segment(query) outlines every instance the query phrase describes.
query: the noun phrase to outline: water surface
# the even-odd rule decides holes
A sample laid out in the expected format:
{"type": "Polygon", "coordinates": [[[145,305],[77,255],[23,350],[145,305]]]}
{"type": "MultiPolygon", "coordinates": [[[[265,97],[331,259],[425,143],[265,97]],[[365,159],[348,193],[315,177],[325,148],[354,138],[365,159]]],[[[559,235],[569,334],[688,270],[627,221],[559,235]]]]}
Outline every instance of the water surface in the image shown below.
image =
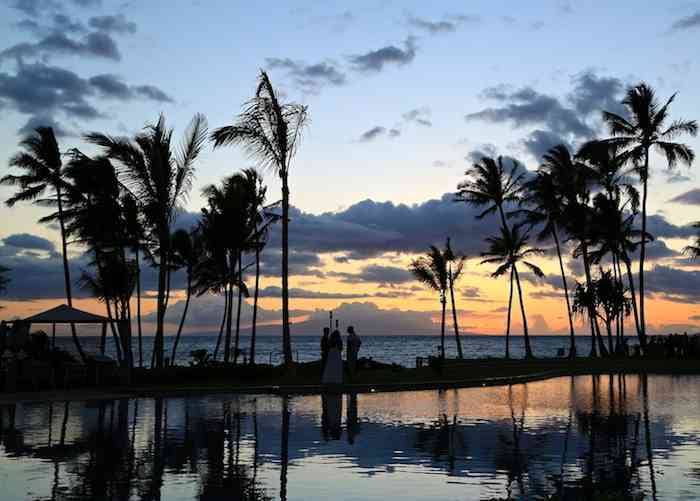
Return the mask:
{"type": "Polygon", "coordinates": [[[689,499],[700,493],[700,377],[639,376],[587,376],[500,387],[455,390],[299,397],[218,395],[175,398],[106,400],[0,405],[0,482],[2,499],[162,499],[166,500],[271,499],[307,500],[482,499],[535,499],[558,493],[588,499],[603,490],[661,499],[689,499]]]}

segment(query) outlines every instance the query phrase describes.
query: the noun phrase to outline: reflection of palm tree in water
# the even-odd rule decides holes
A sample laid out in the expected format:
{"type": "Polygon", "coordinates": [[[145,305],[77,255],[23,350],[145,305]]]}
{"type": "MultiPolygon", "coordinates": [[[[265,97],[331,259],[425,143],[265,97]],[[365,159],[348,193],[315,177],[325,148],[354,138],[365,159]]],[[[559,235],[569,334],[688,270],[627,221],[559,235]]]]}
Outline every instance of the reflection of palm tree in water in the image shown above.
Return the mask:
{"type": "Polygon", "coordinates": [[[352,445],[355,441],[355,437],[359,434],[360,430],[358,415],[358,402],[357,393],[347,394],[347,410],[346,423],[348,443],[352,445]]]}
{"type": "Polygon", "coordinates": [[[282,401],[282,427],[281,446],[280,461],[281,465],[280,478],[280,497],[281,501],[286,501],[287,497],[287,473],[289,458],[289,432],[290,422],[289,399],[288,395],[284,395],[282,401]]]}

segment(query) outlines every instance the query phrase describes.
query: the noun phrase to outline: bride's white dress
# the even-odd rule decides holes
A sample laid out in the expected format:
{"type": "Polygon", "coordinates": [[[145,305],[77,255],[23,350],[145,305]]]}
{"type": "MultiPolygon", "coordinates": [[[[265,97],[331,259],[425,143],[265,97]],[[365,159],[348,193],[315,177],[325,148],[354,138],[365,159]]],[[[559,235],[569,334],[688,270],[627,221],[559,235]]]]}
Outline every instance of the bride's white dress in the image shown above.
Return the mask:
{"type": "Polygon", "coordinates": [[[335,346],[330,348],[327,359],[322,378],[322,384],[342,384],[343,380],[343,363],[340,350],[335,346]]]}

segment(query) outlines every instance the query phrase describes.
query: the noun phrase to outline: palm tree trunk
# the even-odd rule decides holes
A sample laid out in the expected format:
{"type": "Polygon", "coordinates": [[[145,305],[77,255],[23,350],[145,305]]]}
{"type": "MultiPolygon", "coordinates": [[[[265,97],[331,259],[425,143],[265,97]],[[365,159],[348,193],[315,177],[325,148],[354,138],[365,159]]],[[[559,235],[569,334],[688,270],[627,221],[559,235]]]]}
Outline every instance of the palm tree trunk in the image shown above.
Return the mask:
{"type": "Polygon", "coordinates": [[[506,343],[505,358],[508,359],[510,358],[510,337],[511,319],[513,296],[513,272],[511,267],[509,293],[509,299],[507,313],[507,322],[506,339],[506,343]]]}
{"type": "Polygon", "coordinates": [[[167,284],[167,257],[168,253],[165,247],[170,235],[166,236],[161,235],[160,241],[159,262],[158,287],[157,304],[157,322],[153,348],[152,367],[159,368],[163,368],[163,345],[164,327],[165,305],[165,296],[167,284]]]}
{"type": "MultiPolygon", "coordinates": [[[[590,305],[588,307],[588,314],[591,332],[591,348],[590,357],[597,357],[596,338],[596,328],[597,324],[596,313],[590,305]]],[[[582,241],[582,257],[584,268],[587,289],[590,290],[592,282],[590,267],[586,243],[582,241]]]]}
{"type": "Polygon", "coordinates": [[[251,365],[255,365],[255,350],[256,338],[257,318],[257,314],[259,291],[260,265],[260,251],[259,247],[256,247],[255,263],[256,267],[255,289],[253,307],[252,325],[250,347],[250,359],[249,361],[251,365]]]}
{"type": "Polygon", "coordinates": [[[567,282],[562,257],[560,245],[556,228],[556,225],[552,224],[552,235],[555,242],[561,273],[568,318],[570,333],[570,343],[569,358],[575,358],[576,354],[575,337],[575,332],[573,322],[567,282]]]}
{"type": "Polygon", "coordinates": [[[233,292],[233,288],[235,277],[235,269],[236,265],[234,260],[232,261],[229,257],[229,269],[231,270],[229,288],[229,295],[226,325],[226,330],[224,350],[224,362],[229,364],[230,358],[232,319],[233,292]]]}
{"type": "Polygon", "coordinates": [[[531,347],[530,342],[527,321],[524,304],[524,302],[519,276],[516,265],[513,263],[513,271],[516,282],[519,298],[520,303],[524,334],[525,348],[526,353],[525,356],[527,358],[534,358],[531,347]]]}
{"type": "MultiPolygon", "coordinates": [[[[56,184],[58,215],[61,237],[62,253],[66,298],[68,306],[72,308],[72,289],[67,252],[66,234],[64,220],[63,216],[62,197],[60,186],[56,184]]],[[[87,360],[78,338],[75,324],[71,323],[71,334],[75,345],[81,359],[84,363],[87,360]]]]}
{"type": "Polygon", "coordinates": [[[613,355],[614,351],[612,336],[612,330],[611,328],[612,320],[613,319],[606,316],[605,321],[608,340],[608,345],[609,353],[613,355]]]}
{"type": "Polygon", "coordinates": [[[116,352],[118,364],[121,365],[122,361],[122,355],[120,345],[119,336],[116,329],[114,325],[115,321],[115,316],[113,316],[112,310],[110,304],[109,299],[106,299],[105,301],[108,319],[109,319],[110,327],[115,345],[116,352]]]}
{"type": "Polygon", "coordinates": [[[282,297],[283,331],[283,343],[284,363],[286,367],[290,367],[293,362],[292,356],[291,341],[289,306],[289,266],[288,268],[289,254],[288,227],[289,223],[289,191],[287,173],[283,168],[282,173],[282,237],[282,297]]]}
{"type": "Polygon", "coordinates": [[[640,325],[639,338],[643,354],[646,347],[645,301],[645,297],[644,268],[646,252],[646,242],[647,210],[648,181],[649,167],[649,147],[647,146],[645,152],[645,159],[642,201],[642,235],[640,251],[639,266],[639,321],[640,325]]]}
{"type": "Polygon", "coordinates": [[[444,361],[445,357],[445,334],[446,312],[446,299],[443,291],[440,293],[441,311],[441,357],[444,361]]]}
{"type": "Polygon", "coordinates": [[[636,330],[641,343],[642,334],[639,322],[639,317],[637,305],[634,281],[631,269],[631,261],[626,253],[622,257],[626,267],[627,275],[630,287],[630,291],[632,298],[633,313],[634,317],[636,330]]]}
{"type": "Polygon", "coordinates": [[[187,270],[187,283],[186,300],[183,312],[173,344],[171,355],[170,365],[173,366],[175,365],[176,353],[180,338],[187,314],[191,296],[191,270],[187,270]]]}
{"type": "Polygon", "coordinates": [[[222,318],[215,348],[213,355],[213,359],[216,360],[219,351],[226,319],[227,318],[228,304],[228,286],[226,284],[224,293],[225,300],[222,318]]]}
{"type": "Polygon", "coordinates": [[[138,338],[139,360],[139,367],[143,367],[143,356],[142,333],[141,304],[141,282],[140,278],[141,276],[140,269],[139,252],[138,247],[135,252],[136,276],[137,304],[137,316],[138,338]]]}
{"type": "Polygon", "coordinates": [[[453,324],[458,352],[459,359],[463,359],[463,352],[459,332],[458,322],[456,309],[456,305],[454,293],[454,284],[452,276],[452,272],[450,268],[449,285],[450,289],[451,303],[453,319],[453,324]]]}
{"type": "Polygon", "coordinates": [[[238,296],[237,307],[236,326],[234,348],[234,353],[233,358],[234,364],[237,364],[237,359],[239,351],[240,329],[240,324],[241,310],[243,294],[242,289],[243,285],[242,268],[242,252],[238,251],[238,269],[239,273],[238,286],[238,296]]]}

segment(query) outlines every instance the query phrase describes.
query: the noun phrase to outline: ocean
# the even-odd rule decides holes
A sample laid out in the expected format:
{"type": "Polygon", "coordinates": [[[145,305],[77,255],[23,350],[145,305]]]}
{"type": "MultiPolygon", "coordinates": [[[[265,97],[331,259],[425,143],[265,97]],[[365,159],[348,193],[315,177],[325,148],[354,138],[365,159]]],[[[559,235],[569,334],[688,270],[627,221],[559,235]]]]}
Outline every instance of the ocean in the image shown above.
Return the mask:
{"type": "MultiPolygon", "coordinates": [[[[363,336],[360,357],[370,357],[375,360],[387,363],[394,363],[409,367],[414,367],[418,356],[437,355],[440,342],[439,336],[427,335],[388,335],[384,336],[363,336]]],[[[505,336],[469,335],[461,337],[465,358],[503,357],[505,352],[505,336]]],[[[190,352],[196,349],[207,349],[211,354],[215,348],[217,336],[205,334],[190,334],[181,336],[176,359],[177,365],[186,365],[191,361],[190,352]]],[[[281,347],[281,336],[259,336],[256,341],[256,359],[258,363],[280,363],[282,359],[281,347]]],[[[292,339],[293,356],[296,361],[306,362],[320,358],[319,336],[295,335],[292,339]]],[[[568,352],[569,340],[567,336],[531,336],[531,343],[535,356],[554,357],[559,349],[563,348],[568,352]]],[[[81,344],[86,352],[95,353],[99,352],[99,336],[80,336],[81,344]]],[[[511,341],[511,357],[524,357],[524,340],[522,336],[512,336],[511,341]]],[[[590,350],[590,338],[586,336],[576,336],[577,350],[580,355],[587,355],[590,350]]],[[[71,352],[75,352],[72,338],[61,336],[56,338],[56,346],[71,352]]],[[[144,365],[149,365],[153,338],[148,336],[143,338],[144,365]]],[[[446,336],[446,356],[456,358],[457,352],[454,336],[446,336]]],[[[250,336],[241,336],[240,348],[244,350],[246,359],[248,355],[250,336]]],[[[108,336],[106,354],[115,357],[113,337],[108,336]]],[[[174,338],[167,336],[165,340],[166,356],[169,357],[174,338]]],[[[138,342],[134,338],[134,353],[138,361],[138,342]]]]}

